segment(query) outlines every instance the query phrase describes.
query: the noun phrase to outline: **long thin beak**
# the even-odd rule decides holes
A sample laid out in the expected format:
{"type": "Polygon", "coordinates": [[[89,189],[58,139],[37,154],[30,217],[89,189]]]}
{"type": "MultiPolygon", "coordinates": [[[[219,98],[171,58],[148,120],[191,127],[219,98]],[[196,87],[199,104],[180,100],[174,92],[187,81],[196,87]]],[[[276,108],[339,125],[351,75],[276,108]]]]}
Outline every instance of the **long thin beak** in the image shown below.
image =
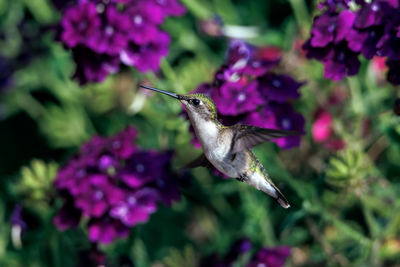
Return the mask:
{"type": "Polygon", "coordinates": [[[173,93],[159,89],[143,85],[140,85],[140,87],[151,90],[165,94],[179,100],[183,98],[181,96],[174,93],[173,93]]]}

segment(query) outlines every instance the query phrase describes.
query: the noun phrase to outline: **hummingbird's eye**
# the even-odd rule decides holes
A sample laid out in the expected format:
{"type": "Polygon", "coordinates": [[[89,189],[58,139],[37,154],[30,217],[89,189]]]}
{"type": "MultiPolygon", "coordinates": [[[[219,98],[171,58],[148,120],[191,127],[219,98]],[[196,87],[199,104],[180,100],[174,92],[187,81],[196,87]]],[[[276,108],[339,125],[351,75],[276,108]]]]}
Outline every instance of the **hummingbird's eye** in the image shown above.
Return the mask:
{"type": "Polygon", "coordinates": [[[192,102],[193,105],[198,106],[200,104],[200,100],[196,99],[193,99],[192,102]]]}

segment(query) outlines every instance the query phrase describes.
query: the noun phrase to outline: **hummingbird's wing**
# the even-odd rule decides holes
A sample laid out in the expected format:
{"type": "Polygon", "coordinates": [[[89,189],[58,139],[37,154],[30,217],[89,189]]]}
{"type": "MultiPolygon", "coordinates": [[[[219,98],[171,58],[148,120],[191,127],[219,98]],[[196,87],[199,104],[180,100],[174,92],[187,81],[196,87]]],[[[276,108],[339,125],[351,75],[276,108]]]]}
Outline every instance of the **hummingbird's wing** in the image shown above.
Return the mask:
{"type": "Polygon", "coordinates": [[[251,148],[257,145],[271,140],[277,138],[281,137],[294,135],[298,135],[299,133],[295,131],[277,130],[273,129],[269,129],[247,125],[242,125],[241,124],[230,126],[235,134],[233,139],[232,148],[232,153],[234,154],[243,150],[251,148]]]}
{"type": "Polygon", "coordinates": [[[204,153],[199,156],[199,157],[185,165],[182,169],[186,169],[200,167],[204,167],[211,168],[212,170],[213,166],[212,165],[205,156],[204,153]]]}

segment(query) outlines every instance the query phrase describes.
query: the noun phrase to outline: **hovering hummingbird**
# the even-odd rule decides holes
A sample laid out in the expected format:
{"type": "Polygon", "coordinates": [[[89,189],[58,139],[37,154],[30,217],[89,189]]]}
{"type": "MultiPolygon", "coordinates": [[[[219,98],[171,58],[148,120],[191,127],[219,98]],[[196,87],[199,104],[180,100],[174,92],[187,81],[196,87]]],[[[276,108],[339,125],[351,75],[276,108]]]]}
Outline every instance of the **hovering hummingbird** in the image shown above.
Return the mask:
{"type": "Polygon", "coordinates": [[[221,172],[228,176],[245,182],[259,190],[261,190],[271,196],[284,208],[288,208],[291,206],[283,195],[270,179],[264,168],[250,148],[270,140],[281,137],[291,135],[297,135],[297,132],[262,128],[248,125],[241,125],[225,126],[218,121],[217,116],[217,112],[215,104],[211,98],[203,94],[196,94],[180,95],[151,87],[140,85],[140,87],[162,93],[179,100],[185,107],[196,135],[204,151],[202,155],[190,163],[185,166],[188,168],[193,168],[201,166],[208,167],[214,167],[221,172]]]}

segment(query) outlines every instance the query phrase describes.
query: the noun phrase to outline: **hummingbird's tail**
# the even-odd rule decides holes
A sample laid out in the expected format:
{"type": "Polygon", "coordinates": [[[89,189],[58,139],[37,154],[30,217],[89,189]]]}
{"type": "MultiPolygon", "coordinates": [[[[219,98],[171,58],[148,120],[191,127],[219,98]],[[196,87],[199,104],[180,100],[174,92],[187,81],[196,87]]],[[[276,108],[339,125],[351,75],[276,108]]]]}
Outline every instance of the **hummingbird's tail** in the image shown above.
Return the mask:
{"type": "Polygon", "coordinates": [[[275,187],[276,191],[278,196],[274,199],[284,208],[289,208],[290,206],[289,202],[288,201],[284,196],[279,190],[275,185],[275,187]]]}
{"type": "Polygon", "coordinates": [[[272,197],[284,208],[289,208],[290,206],[289,202],[287,200],[284,196],[280,191],[268,177],[266,173],[260,174],[262,173],[255,172],[244,180],[246,181],[246,182],[257,189],[262,191],[266,193],[272,197]]]}

